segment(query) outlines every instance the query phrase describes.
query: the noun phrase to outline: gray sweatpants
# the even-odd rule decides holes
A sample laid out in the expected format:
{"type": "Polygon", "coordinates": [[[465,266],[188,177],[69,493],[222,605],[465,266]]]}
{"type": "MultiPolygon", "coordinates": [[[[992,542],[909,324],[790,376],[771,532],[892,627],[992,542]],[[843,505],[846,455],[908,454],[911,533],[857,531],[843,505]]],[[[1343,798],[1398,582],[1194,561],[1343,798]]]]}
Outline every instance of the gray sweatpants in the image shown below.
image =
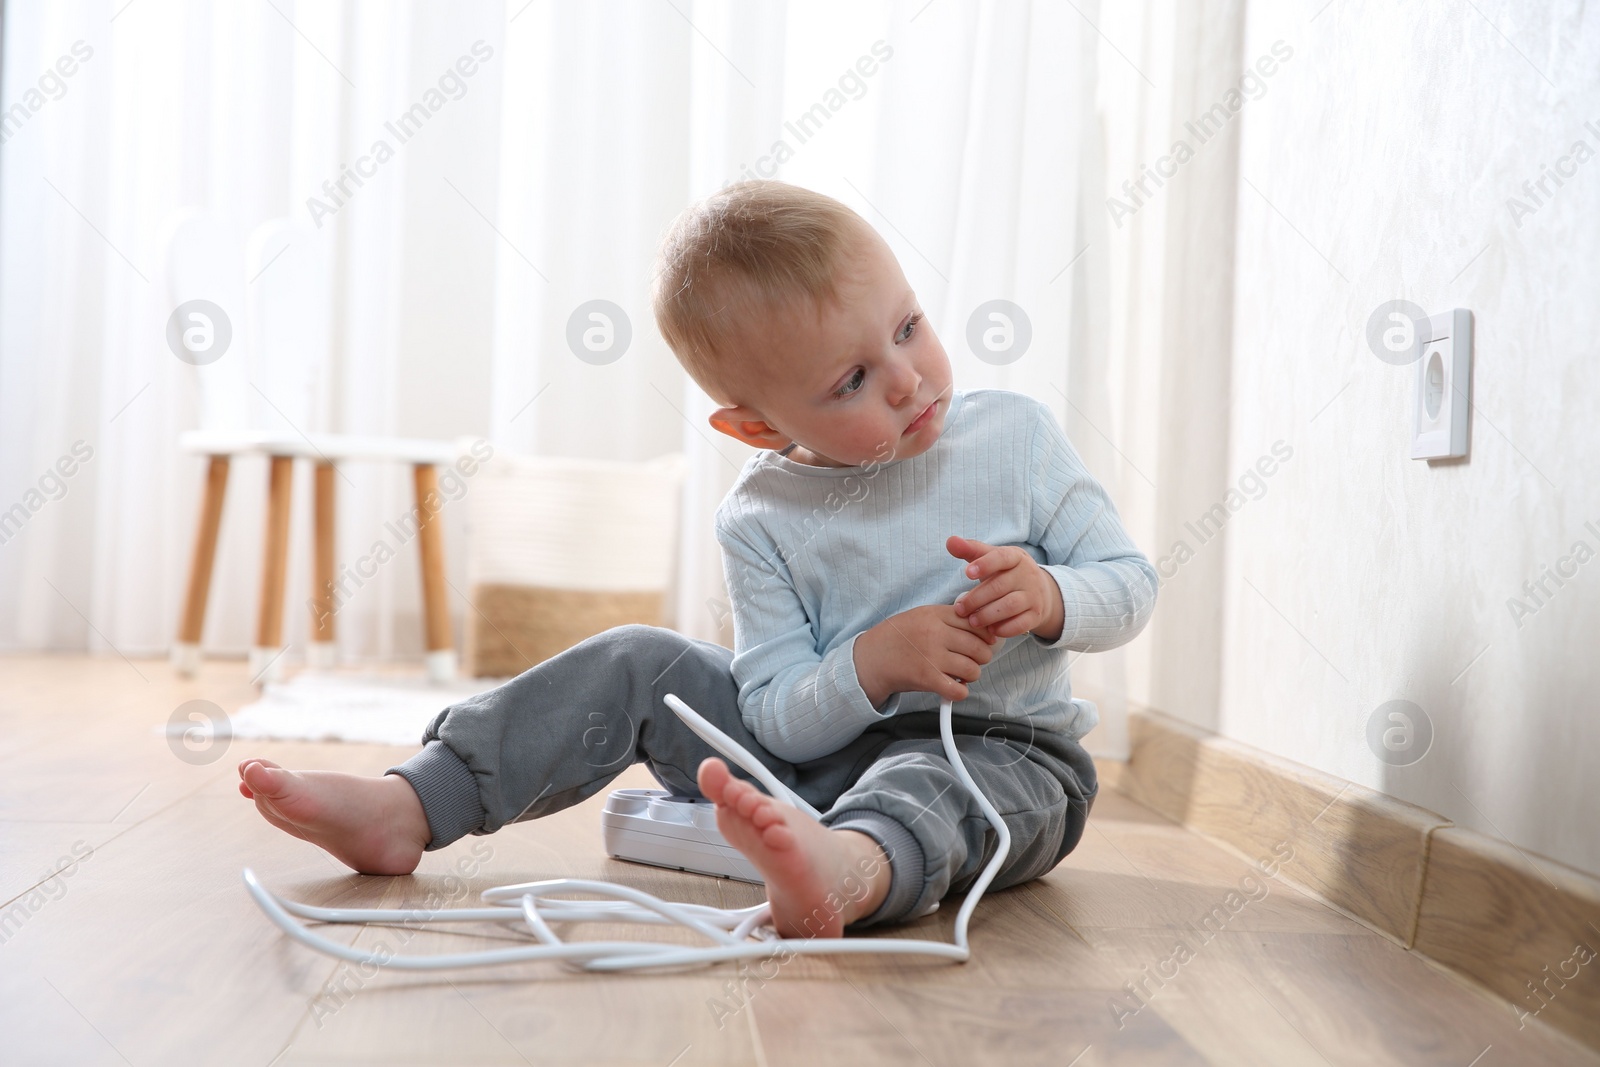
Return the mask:
{"type": "MultiPolygon", "coordinates": [[[[389,771],[407,778],[422,802],[432,835],[431,851],[469,834],[489,834],[509,823],[553,813],[595,795],[632,763],[643,761],[665,789],[696,797],[700,761],[716,753],[663,704],[664,694],[674,693],[760,759],[778,779],[823,813],[826,825],[865,832],[882,846],[891,863],[891,886],[883,905],[855,926],[901,921],[924,914],[948,893],[965,891],[994,854],[998,838],[944,755],[936,710],[887,717],[838,751],[803,763],[791,763],[766,751],[741,721],[729,649],[653,626],[623,626],[591,638],[494,689],[444,709],[428,724],[420,753],[389,771]]],[[[957,714],[953,721],[956,743],[969,772],[1004,819],[1011,834],[1011,850],[991,889],[1021,883],[1050,871],[1078,843],[1098,787],[1092,760],[1081,746],[1063,735],[1033,731],[1024,723],[969,719],[957,714]]],[[[730,763],[737,777],[751,777],[730,763]]]]}

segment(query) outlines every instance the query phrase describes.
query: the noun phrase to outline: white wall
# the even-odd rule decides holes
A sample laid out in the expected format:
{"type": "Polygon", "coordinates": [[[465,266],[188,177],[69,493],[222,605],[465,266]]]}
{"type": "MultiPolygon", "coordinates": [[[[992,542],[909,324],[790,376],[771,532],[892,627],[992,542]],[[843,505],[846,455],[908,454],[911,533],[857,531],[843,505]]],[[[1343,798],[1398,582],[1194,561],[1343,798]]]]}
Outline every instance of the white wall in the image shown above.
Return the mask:
{"type": "Polygon", "coordinates": [[[1294,51],[1263,97],[1242,107],[1228,462],[1235,479],[1280,439],[1294,451],[1258,499],[1243,506],[1227,525],[1220,729],[1224,734],[1426,806],[1464,825],[1591,871],[1600,871],[1600,795],[1593,786],[1600,747],[1600,562],[1588,562],[1533,615],[1515,620],[1507,603],[1581,542],[1600,550],[1600,158],[1600,68],[1600,13],[1578,0],[1546,4],[1337,2],[1308,22],[1318,5],[1250,5],[1245,15],[1245,63],[1284,40],[1294,51]],[[1412,370],[1381,363],[1363,340],[1370,312],[1397,297],[1436,312],[1462,306],[1476,315],[1475,404],[1468,461],[1435,465],[1407,458],[1412,370]],[[1432,750],[1410,767],[1383,763],[1366,742],[1368,716],[1390,699],[1412,700],[1433,723],[1432,750]],[[1537,205],[1522,188],[1582,143],[1588,159],[1537,205]],[[1514,218],[1509,197],[1537,210],[1514,218]]]}

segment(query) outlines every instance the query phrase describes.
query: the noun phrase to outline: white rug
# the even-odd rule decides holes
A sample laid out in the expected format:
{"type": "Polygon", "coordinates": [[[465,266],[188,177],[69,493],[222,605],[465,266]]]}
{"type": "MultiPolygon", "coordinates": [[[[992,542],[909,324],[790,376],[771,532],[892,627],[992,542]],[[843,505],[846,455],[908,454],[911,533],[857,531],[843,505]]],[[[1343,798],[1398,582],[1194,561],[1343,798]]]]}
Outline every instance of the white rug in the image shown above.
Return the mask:
{"type": "Polygon", "coordinates": [[[447,684],[431,684],[421,677],[307,671],[294,675],[289,681],[265,685],[261,698],[228,717],[233,737],[287,740],[330,740],[420,746],[424,728],[441,709],[504,683],[505,679],[466,679],[447,684]]]}

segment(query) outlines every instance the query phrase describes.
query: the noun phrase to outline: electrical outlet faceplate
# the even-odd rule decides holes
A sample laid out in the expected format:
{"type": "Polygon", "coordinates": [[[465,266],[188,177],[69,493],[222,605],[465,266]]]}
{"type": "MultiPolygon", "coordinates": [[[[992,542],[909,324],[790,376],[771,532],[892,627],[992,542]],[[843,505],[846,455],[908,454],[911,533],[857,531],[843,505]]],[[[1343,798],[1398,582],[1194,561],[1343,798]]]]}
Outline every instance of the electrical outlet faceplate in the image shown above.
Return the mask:
{"type": "Polygon", "coordinates": [[[1411,459],[1462,458],[1467,455],[1469,418],[1471,403],[1471,363],[1473,344],[1473,323],[1471,311],[1456,309],[1427,319],[1427,337],[1421,345],[1421,356],[1417,361],[1412,416],[1411,459]]]}

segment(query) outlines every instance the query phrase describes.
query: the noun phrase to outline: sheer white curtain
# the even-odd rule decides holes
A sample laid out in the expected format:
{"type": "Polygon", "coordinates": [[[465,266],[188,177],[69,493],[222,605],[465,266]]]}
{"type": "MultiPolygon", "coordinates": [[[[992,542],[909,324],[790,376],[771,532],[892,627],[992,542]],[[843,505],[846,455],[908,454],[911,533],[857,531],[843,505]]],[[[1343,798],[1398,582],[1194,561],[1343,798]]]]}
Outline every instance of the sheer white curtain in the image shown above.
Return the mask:
{"type": "MultiPolygon", "coordinates": [[[[1093,3],[740,3],[730,0],[422,5],[113,0],[104,4],[7,4],[3,105],[10,109],[80,40],[93,54],[6,135],[0,161],[0,509],[20,501],[80,439],[94,452],[0,547],[0,647],[159,655],[175,631],[198,501],[202,462],[176,450],[177,433],[197,425],[487,438],[508,451],[634,459],[682,449],[691,457],[675,623],[688,634],[727,639],[726,599],[709,518],[749,451],[705,426],[709,402],[684,376],[655,332],[647,301],[650,261],[661,232],[687,203],[745,175],[773,176],[819,189],[849,203],[888,239],[955,362],[957,385],[1017,388],[1051,404],[1144,543],[1137,476],[1120,457],[1136,434],[1124,371],[1109,358],[1097,93],[1102,40],[1093,3]],[[331,268],[327,354],[264,362],[246,274],[217,291],[238,304],[234,349],[209,367],[181,363],[165,346],[164,228],[185,207],[206,210],[243,244],[258,226],[284,217],[310,225],[331,268]],[[590,299],[620,305],[633,331],[627,353],[608,365],[578,360],[566,342],[569,316],[590,299]],[[966,340],[973,311],[995,298],[1020,305],[1032,326],[1028,351],[1005,366],[976,357],[966,340]],[[403,141],[393,124],[433,91],[442,103],[403,141]]],[[[212,653],[242,652],[252,640],[265,490],[264,464],[240,461],[231,479],[204,643],[212,653]]],[[[412,657],[421,650],[416,563],[405,556],[384,567],[338,614],[346,659],[412,657]]],[[[409,503],[404,472],[341,464],[339,560],[356,558],[409,503]]],[[[309,477],[298,471],[286,639],[303,650],[307,620],[309,477]]],[[[463,507],[446,508],[452,578],[464,593],[463,507]]]]}
{"type": "MultiPolygon", "coordinates": [[[[437,436],[483,432],[484,385],[461,367],[483,362],[492,333],[492,239],[441,241],[438,196],[416,190],[436,161],[470,142],[492,174],[499,88],[492,62],[405,147],[319,228],[307,205],[375,142],[445,69],[479,37],[497,43],[505,18],[500,5],[464,6],[449,16],[377,5],[139,2],[7,5],[3,105],[10,120],[0,155],[0,509],[22,503],[0,553],[0,648],[84,649],[133,657],[162,653],[176,630],[204,463],[176,449],[178,433],[195,427],[245,427],[294,432],[339,431],[437,436]],[[285,218],[312,229],[321,261],[334,267],[325,300],[332,324],[321,350],[266,356],[266,337],[284,323],[262,317],[257,294],[272,278],[242,259],[259,227],[285,218]],[[208,216],[238,261],[207,293],[231,319],[234,342],[222,358],[201,368],[176,359],[164,336],[173,301],[165,247],[177,216],[195,210],[208,216]],[[94,454],[59,490],[53,480],[42,497],[27,495],[78,439],[94,454]],[[60,56],[89,53],[69,77],[48,79],[60,56]],[[29,106],[42,77],[50,80],[41,105],[29,106]]],[[[253,640],[265,490],[265,462],[245,458],[231,472],[205,640],[212,652],[241,653],[253,640]]],[[[351,657],[410,654],[419,647],[415,560],[390,564],[340,611],[341,643],[351,657]]],[[[358,557],[410,503],[405,472],[344,463],[340,481],[340,561],[358,557]]],[[[285,638],[303,650],[307,619],[310,478],[298,470],[285,638]]],[[[452,516],[454,561],[460,564],[459,520],[452,516]]],[[[300,269],[290,256],[266,270],[300,269]]]]}

